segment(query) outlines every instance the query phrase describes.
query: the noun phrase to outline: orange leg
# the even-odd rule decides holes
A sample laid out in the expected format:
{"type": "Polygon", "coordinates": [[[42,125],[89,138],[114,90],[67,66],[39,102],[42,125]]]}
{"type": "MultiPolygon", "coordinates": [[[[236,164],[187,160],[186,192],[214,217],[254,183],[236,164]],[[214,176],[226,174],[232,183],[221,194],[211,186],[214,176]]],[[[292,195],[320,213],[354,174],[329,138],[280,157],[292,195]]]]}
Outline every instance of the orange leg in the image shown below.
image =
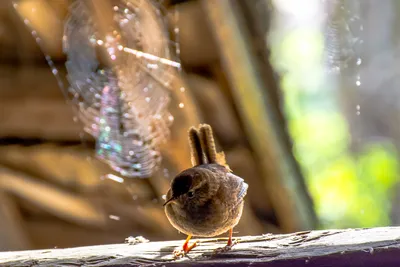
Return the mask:
{"type": "Polygon", "coordinates": [[[228,239],[227,246],[230,247],[233,245],[232,238],[233,233],[233,229],[232,227],[229,231],[229,235],[228,239]]]}
{"type": "Polygon", "coordinates": [[[233,229],[230,229],[229,232],[228,241],[226,246],[221,248],[218,248],[214,250],[214,253],[222,253],[230,250],[236,243],[236,241],[233,241],[232,237],[233,233],[233,229]]]}
{"type": "Polygon", "coordinates": [[[182,247],[182,250],[175,250],[174,253],[175,258],[179,258],[183,256],[193,249],[193,248],[197,246],[197,243],[195,242],[191,245],[189,245],[189,242],[192,236],[190,235],[189,235],[186,240],[182,247]]]}
{"type": "Polygon", "coordinates": [[[190,235],[189,235],[186,240],[184,244],[183,245],[183,250],[186,254],[187,253],[195,247],[197,246],[197,243],[195,242],[191,245],[189,247],[189,242],[192,236],[190,235]]]}

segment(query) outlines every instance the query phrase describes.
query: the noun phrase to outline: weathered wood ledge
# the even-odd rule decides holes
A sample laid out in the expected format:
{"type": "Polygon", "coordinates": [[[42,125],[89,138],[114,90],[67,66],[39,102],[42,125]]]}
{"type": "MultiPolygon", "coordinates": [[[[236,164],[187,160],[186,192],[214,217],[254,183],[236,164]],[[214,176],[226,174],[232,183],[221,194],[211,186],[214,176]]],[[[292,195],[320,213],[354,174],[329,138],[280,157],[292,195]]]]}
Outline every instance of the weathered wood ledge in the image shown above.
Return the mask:
{"type": "Polygon", "coordinates": [[[59,249],[12,252],[0,252],[0,266],[41,266],[120,266],[237,266],[289,266],[293,267],[300,266],[350,266],[354,267],[361,266],[383,266],[387,267],[400,266],[400,227],[382,227],[382,228],[335,230],[311,231],[280,235],[245,236],[240,238],[240,242],[230,251],[214,255],[213,250],[225,245],[225,239],[199,239],[199,246],[190,252],[189,256],[175,261],[172,256],[173,250],[182,245],[182,241],[150,242],[141,242],[140,240],[131,244],[121,244],[59,249]]]}

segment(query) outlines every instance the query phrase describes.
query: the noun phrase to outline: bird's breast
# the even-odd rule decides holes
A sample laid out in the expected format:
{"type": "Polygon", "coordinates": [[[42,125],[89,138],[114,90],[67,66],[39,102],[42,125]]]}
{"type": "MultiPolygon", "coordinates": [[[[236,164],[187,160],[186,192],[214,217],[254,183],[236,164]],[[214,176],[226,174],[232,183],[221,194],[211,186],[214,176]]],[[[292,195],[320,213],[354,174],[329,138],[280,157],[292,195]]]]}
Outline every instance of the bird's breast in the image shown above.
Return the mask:
{"type": "Polygon", "coordinates": [[[207,237],[215,236],[223,233],[234,227],[238,223],[242,213],[243,203],[238,205],[232,209],[226,209],[226,206],[222,202],[211,199],[199,207],[199,205],[188,205],[182,206],[174,203],[166,206],[165,210],[170,223],[178,230],[188,235],[207,237]]]}

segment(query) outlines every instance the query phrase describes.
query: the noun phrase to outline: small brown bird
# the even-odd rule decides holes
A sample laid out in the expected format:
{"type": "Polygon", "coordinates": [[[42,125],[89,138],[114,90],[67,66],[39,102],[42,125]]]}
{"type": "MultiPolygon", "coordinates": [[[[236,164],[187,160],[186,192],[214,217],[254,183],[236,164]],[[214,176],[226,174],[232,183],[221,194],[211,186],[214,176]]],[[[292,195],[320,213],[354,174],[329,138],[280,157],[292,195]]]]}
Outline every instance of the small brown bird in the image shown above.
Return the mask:
{"type": "Polygon", "coordinates": [[[176,256],[188,253],[191,249],[195,247],[196,243],[189,246],[189,241],[192,236],[205,237],[213,237],[229,231],[229,236],[227,245],[225,248],[229,249],[233,244],[232,239],[232,230],[238,223],[241,217],[244,203],[244,198],[247,192],[248,186],[243,179],[233,174],[226,163],[223,152],[217,154],[215,146],[212,130],[209,125],[200,125],[199,131],[192,127],[189,131],[189,139],[191,147],[192,161],[193,167],[185,170],[176,176],[171,183],[171,187],[167,193],[167,200],[164,205],[166,214],[171,224],[178,230],[188,236],[183,246],[182,250],[175,253],[176,256]]]}

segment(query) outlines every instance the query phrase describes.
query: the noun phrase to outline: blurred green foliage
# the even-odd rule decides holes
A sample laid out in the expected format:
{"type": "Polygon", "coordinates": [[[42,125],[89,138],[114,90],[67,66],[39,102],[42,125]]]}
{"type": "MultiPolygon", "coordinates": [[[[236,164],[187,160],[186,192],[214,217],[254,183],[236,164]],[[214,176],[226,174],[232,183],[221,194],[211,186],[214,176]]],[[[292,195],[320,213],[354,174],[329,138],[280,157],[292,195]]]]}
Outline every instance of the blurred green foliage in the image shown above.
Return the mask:
{"type": "Polygon", "coordinates": [[[300,164],[310,192],[314,200],[316,211],[319,217],[322,228],[372,227],[391,225],[390,216],[392,195],[394,187],[398,180],[398,163],[395,148],[390,144],[366,144],[361,152],[357,155],[348,150],[350,138],[347,122],[341,113],[337,102],[334,88],[330,88],[325,76],[322,64],[323,50],[323,41],[322,34],[314,28],[309,30],[304,28],[287,32],[280,36],[278,41],[272,44],[272,55],[271,59],[275,67],[281,74],[281,85],[285,100],[285,111],[288,121],[289,131],[294,142],[294,154],[300,164]]]}

